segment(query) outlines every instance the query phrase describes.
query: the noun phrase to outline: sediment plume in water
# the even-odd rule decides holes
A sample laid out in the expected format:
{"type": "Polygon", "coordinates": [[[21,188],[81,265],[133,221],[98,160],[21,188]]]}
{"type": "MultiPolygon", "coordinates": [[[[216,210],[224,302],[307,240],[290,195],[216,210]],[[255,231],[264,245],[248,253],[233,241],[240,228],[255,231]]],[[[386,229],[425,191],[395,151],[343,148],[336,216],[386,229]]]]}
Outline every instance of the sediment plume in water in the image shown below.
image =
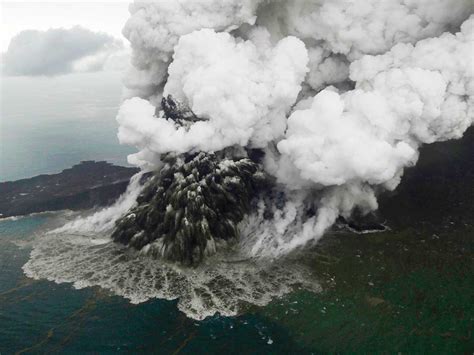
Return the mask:
{"type": "Polygon", "coordinates": [[[163,168],[163,157],[174,155],[213,154],[230,148],[236,151],[262,151],[259,161],[262,170],[274,180],[276,199],[271,194],[259,199],[240,221],[238,243],[226,250],[219,251],[192,269],[186,269],[111,242],[110,234],[116,221],[134,207],[141,187],[133,184],[126,196],[113,208],[70,224],[39,239],[24,270],[28,276],[72,283],[77,287],[99,285],[136,302],[154,298],[179,298],[179,308],[198,320],[213,313],[236,314],[240,302],[264,304],[271,298],[288,292],[295,282],[311,287],[310,277],[297,262],[284,263],[293,252],[319,240],[337,220],[349,220],[354,211],[362,215],[378,209],[377,196],[385,191],[396,189],[403,176],[404,169],[416,165],[421,145],[461,137],[474,121],[474,69],[472,65],[472,49],[474,45],[474,3],[470,0],[404,0],[382,1],[281,0],[249,1],[225,0],[137,1],[130,6],[130,17],[123,31],[133,51],[130,69],[125,78],[125,97],[117,116],[119,142],[137,147],[138,152],[129,156],[129,162],[149,172],[163,168]],[[187,107],[193,115],[174,117],[168,112],[187,107]],[[249,261],[235,264],[233,255],[249,261]],[[178,104],[174,107],[167,99],[170,94],[178,104]]]}
{"type": "Polygon", "coordinates": [[[170,300],[178,299],[178,308],[189,317],[199,320],[217,314],[229,316],[239,314],[248,304],[261,306],[296,289],[304,289],[314,292],[320,292],[320,287],[308,268],[296,259],[276,262],[260,259],[253,259],[240,252],[237,246],[232,250],[217,253],[194,268],[187,268],[142,254],[135,250],[111,241],[110,237],[99,233],[77,234],[62,232],[51,232],[34,238],[30,260],[22,267],[27,276],[36,279],[45,279],[59,283],[72,283],[75,288],[98,286],[125,298],[136,304],[156,298],[170,300]]]}

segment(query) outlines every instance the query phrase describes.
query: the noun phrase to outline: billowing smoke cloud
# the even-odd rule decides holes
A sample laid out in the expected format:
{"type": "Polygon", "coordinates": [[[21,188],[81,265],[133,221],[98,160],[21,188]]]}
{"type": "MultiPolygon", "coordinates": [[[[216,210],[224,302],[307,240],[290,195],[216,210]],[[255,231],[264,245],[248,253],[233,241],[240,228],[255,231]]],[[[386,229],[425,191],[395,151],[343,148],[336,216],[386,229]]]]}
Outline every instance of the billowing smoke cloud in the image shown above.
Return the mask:
{"type": "Polygon", "coordinates": [[[129,39],[133,49],[132,68],[126,78],[126,87],[130,90],[128,97],[138,96],[151,100],[160,93],[167,74],[167,67],[171,61],[175,46],[178,42],[181,36],[205,28],[211,28],[217,31],[229,31],[236,28],[245,23],[254,25],[256,18],[256,11],[259,0],[209,0],[175,1],[167,0],[165,1],[135,1],[130,7],[131,16],[123,30],[123,34],[129,39]]]}
{"type": "Polygon", "coordinates": [[[174,59],[169,68],[169,77],[164,90],[165,94],[170,94],[180,101],[190,103],[195,114],[208,120],[194,124],[189,130],[178,126],[162,117],[154,117],[155,108],[146,100],[135,99],[125,102],[118,116],[120,127],[119,137],[123,142],[144,147],[143,137],[146,136],[146,146],[156,153],[162,153],[172,151],[183,153],[194,149],[206,151],[215,151],[233,145],[264,147],[271,141],[283,136],[286,126],[286,114],[296,99],[307,71],[308,60],[304,43],[294,37],[288,37],[279,41],[275,46],[271,45],[267,30],[256,31],[253,41],[237,40],[228,33],[217,33],[212,30],[204,29],[181,37],[175,49],[174,59]],[[140,125],[135,124],[138,120],[142,121],[140,125]]]}
{"type": "Polygon", "coordinates": [[[120,141],[138,147],[139,152],[129,158],[132,163],[147,167],[159,165],[159,155],[166,152],[213,151],[234,145],[265,148],[265,169],[285,186],[289,197],[288,205],[275,212],[275,220],[266,223],[258,214],[250,217],[261,229],[249,250],[258,255],[264,249],[274,255],[305,244],[320,237],[339,215],[349,216],[355,207],[365,213],[377,208],[376,194],[383,189],[395,189],[403,174],[403,168],[416,164],[419,145],[460,137],[474,122],[474,75],[472,66],[474,41],[474,3],[469,0],[364,0],[185,1],[180,1],[136,2],[131,6],[131,17],[123,31],[133,47],[132,70],[127,74],[128,99],[123,104],[118,115],[120,141]],[[188,106],[205,121],[196,122],[188,128],[178,127],[155,110],[161,97],[169,93],[188,106]],[[314,217],[305,218],[301,211],[309,203],[318,210],[314,217]]]}
{"type": "Polygon", "coordinates": [[[323,90],[314,97],[308,109],[295,111],[289,118],[286,138],[278,143],[278,150],[288,157],[301,172],[301,177],[323,185],[339,185],[356,180],[373,184],[389,182],[398,176],[402,167],[413,164],[417,157],[416,150],[419,144],[461,137],[464,131],[472,124],[474,96],[472,54],[472,27],[474,19],[465,22],[460,33],[454,35],[447,32],[438,38],[422,40],[414,46],[409,44],[398,44],[385,54],[378,56],[365,56],[351,64],[351,77],[356,83],[356,89],[340,94],[331,90],[323,90]]]}
{"type": "Polygon", "coordinates": [[[5,74],[15,76],[19,75],[34,76],[44,75],[49,76],[79,71],[95,71],[105,69],[122,69],[125,55],[122,42],[104,33],[97,33],[77,26],[70,29],[51,29],[46,31],[26,30],[21,32],[12,38],[7,51],[2,58],[2,69],[5,74]]]}
{"type": "Polygon", "coordinates": [[[335,54],[344,54],[350,61],[357,59],[366,54],[378,54],[386,52],[397,43],[412,43],[425,38],[436,36],[446,31],[455,31],[474,9],[473,1],[467,0],[377,0],[338,0],[334,1],[322,0],[280,0],[268,2],[268,6],[260,8],[261,20],[257,22],[273,28],[274,33],[291,34],[308,41],[318,42],[324,48],[335,54]]]}

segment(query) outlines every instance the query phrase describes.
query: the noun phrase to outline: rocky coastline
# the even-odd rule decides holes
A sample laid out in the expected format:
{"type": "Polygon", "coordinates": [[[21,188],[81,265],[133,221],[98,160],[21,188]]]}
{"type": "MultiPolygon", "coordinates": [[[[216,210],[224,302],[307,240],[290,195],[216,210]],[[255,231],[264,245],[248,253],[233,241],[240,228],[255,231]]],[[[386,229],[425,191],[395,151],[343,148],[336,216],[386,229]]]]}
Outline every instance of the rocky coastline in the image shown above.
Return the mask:
{"type": "MultiPolygon", "coordinates": [[[[472,159],[474,152],[474,130],[470,129],[461,140],[436,143],[422,147],[419,161],[416,167],[407,170],[401,184],[394,192],[381,195],[379,199],[379,210],[368,218],[345,220],[340,218],[335,226],[336,230],[344,230],[358,234],[364,234],[368,232],[381,232],[403,228],[407,225],[416,225],[433,226],[435,231],[449,217],[449,223],[463,224],[470,223],[473,211],[472,199],[474,192],[471,185],[474,181],[474,163],[472,159]]],[[[124,192],[132,176],[138,172],[137,168],[116,166],[104,161],[83,161],[78,164],[57,174],[43,175],[21,180],[0,183],[0,218],[19,216],[48,211],[69,210],[83,210],[110,205],[124,192]]],[[[123,219],[118,222],[114,240],[130,245],[130,233],[118,233],[125,231],[129,225],[123,219]]],[[[149,206],[153,195],[144,200],[144,206],[149,206]]],[[[207,243],[200,248],[200,255],[204,253],[207,243]]],[[[186,262],[191,263],[191,257],[186,257],[186,262]]],[[[143,236],[156,235],[151,232],[143,236]]],[[[181,249],[181,255],[188,255],[181,249]]],[[[141,229],[146,230],[145,225],[141,229]]]]}
{"type": "Polygon", "coordinates": [[[28,214],[49,211],[56,211],[65,209],[74,210],[82,210],[109,205],[117,199],[125,190],[131,177],[138,172],[137,168],[117,166],[104,161],[83,161],[57,174],[45,174],[25,179],[0,183],[0,218],[28,215],[28,214]]]}

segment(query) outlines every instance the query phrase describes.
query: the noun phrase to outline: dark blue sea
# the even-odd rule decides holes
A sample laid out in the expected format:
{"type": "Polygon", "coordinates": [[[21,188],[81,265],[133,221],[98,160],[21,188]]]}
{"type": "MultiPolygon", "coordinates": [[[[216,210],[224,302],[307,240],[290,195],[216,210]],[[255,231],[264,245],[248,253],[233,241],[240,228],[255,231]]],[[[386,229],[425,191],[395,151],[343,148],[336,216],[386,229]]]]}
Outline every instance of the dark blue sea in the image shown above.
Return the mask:
{"type": "MultiPolygon", "coordinates": [[[[191,318],[178,309],[178,301],[152,298],[137,305],[105,288],[96,286],[80,288],[56,275],[49,280],[35,280],[26,276],[22,269],[45,229],[58,218],[58,214],[45,213],[16,219],[12,218],[0,221],[0,354],[99,353],[219,354],[224,353],[283,354],[308,352],[296,344],[283,328],[249,310],[237,316],[221,316],[217,314],[199,321],[191,318]]],[[[104,160],[118,164],[126,164],[126,156],[134,149],[119,145],[116,136],[117,127],[115,117],[121,98],[120,76],[115,73],[70,74],[54,78],[2,78],[0,148],[0,181],[14,180],[46,173],[56,173],[85,159],[104,160]]],[[[58,261],[57,268],[74,273],[75,264],[67,265],[58,261]]]]}
{"type": "MultiPolygon", "coordinates": [[[[394,208],[403,226],[381,233],[358,234],[339,232],[324,237],[318,245],[270,263],[247,260],[234,251],[219,253],[195,269],[184,269],[136,253],[111,242],[106,233],[88,233],[85,227],[98,221],[87,216],[111,216],[115,210],[80,213],[65,211],[0,220],[0,354],[220,354],[420,353],[441,354],[474,353],[474,310],[472,298],[474,281],[472,205],[472,171],[463,157],[458,165],[467,168],[457,177],[447,170],[447,177],[424,179],[404,195],[413,196],[410,203],[394,208]],[[51,232],[70,222],[75,226],[74,231],[51,232]]],[[[48,173],[56,173],[83,160],[105,160],[118,164],[126,164],[126,156],[134,149],[117,144],[115,116],[121,99],[120,75],[114,73],[90,73],[51,78],[2,78],[0,115],[0,182],[48,173]]],[[[457,156],[470,158],[472,137],[450,153],[449,160],[457,156]]],[[[441,147],[430,156],[438,158],[445,150],[441,147]]]]}
{"type": "Polygon", "coordinates": [[[77,290],[69,284],[58,284],[46,280],[36,281],[28,278],[23,274],[22,267],[29,259],[31,238],[55,215],[44,214],[0,222],[0,354],[27,353],[33,354],[44,353],[91,353],[110,354],[114,353],[205,354],[239,354],[243,353],[270,354],[309,353],[293,342],[284,329],[260,316],[250,314],[233,317],[214,316],[201,321],[195,321],[178,310],[176,301],[152,300],[136,305],[132,304],[127,300],[96,287],[77,290]]]}

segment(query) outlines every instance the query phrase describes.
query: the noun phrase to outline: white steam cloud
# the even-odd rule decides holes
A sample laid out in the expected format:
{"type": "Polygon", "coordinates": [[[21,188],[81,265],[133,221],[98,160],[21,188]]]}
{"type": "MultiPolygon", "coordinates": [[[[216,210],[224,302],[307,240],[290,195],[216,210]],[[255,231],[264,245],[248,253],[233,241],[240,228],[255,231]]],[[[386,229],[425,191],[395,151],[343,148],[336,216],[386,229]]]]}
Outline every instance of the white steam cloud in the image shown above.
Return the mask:
{"type": "Polygon", "coordinates": [[[174,151],[183,153],[194,149],[208,151],[214,151],[233,145],[264,147],[271,141],[283,136],[286,126],[286,114],[296,99],[307,70],[308,57],[303,42],[294,37],[288,37],[279,41],[274,47],[270,44],[268,31],[256,31],[254,39],[258,42],[237,40],[228,33],[217,33],[212,30],[204,29],[181,37],[175,49],[174,60],[168,68],[169,77],[164,89],[165,95],[170,94],[180,101],[189,103],[195,114],[209,120],[195,123],[189,130],[175,127],[174,123],[162,118],[154,117],[155,109],[149,101],[136,99],[125,102],[118,116],[118,120],[121,126],[119,136],[122,141],[129,144],[142,145],[144,135],[152,151],[159,153],[174,151]],[[141,121],[141,125],[136,125],[137,120],[141,121]]]}
{"type": "Polygon", "coordinates": [[[377,208],[376,192],[397,187],[405,168],[416,163],[420,144],[459,138],[473,124],[474,110],[474,3],[470,0],[290,0],[242,1],[182,0],[149,2],[136,1],[130,8],[131,17],[123,30],[133,49],[132,68],[126,76],[127,95],[118,115],[120,142],[137,146],[139,152],[129,157],[130,162],[148,168],[159,165],[159,155],[166,152],[213,151],[236,145],[265,149],[265,169],[287,187],[289,200],[284,209],[276,211],[273,222],[264,221],[261,213],[250,217],[260,231],[246,233],[256,236],[249,248],[252,254],[268,253],[277,255],[321,237],[339,215],[349,216],[355,207],[366,213],[377,208]],[[195,123],[187,130],[155,113],[161,97],[169,94],[188,105],[198,116],[207,119],[195,123]],[[303,219],[301,210],[309,201],[317,210],[315,217],[303,219]]]}
{"type": "Polygon", "coordinates": [[[126,86],[129,90],[128,97],[138,96],[153,100],[154,97],[159,96],[167,74],[167,67],[172,59],[174,48],[181,36],[205,28],[211,28],[217,31],[229,31],[236,28],[245,23],[254,24],[256,19],[256,11],[259,1],[249,0],[206,0],[176,1],[166,0],[164,1],[135,1],[130,7],[131,16],[124,28],[123,33],[130,41],[133,50],[132,67],[125,80],[126,86]]]}
{"type": "Polygon", "coordinates": [[[45,31],[31,30],[25,30],[13,37],[6,52],[2,57],[2,69],[4,74],[12,76],[50,76],[78,72],[96,71],[105,69],[118,70],[123,70],[127,55],[122,42],[104,33],[93,32],[84,28],[78,26],[68,29],[58,28],[45,31]]]}

